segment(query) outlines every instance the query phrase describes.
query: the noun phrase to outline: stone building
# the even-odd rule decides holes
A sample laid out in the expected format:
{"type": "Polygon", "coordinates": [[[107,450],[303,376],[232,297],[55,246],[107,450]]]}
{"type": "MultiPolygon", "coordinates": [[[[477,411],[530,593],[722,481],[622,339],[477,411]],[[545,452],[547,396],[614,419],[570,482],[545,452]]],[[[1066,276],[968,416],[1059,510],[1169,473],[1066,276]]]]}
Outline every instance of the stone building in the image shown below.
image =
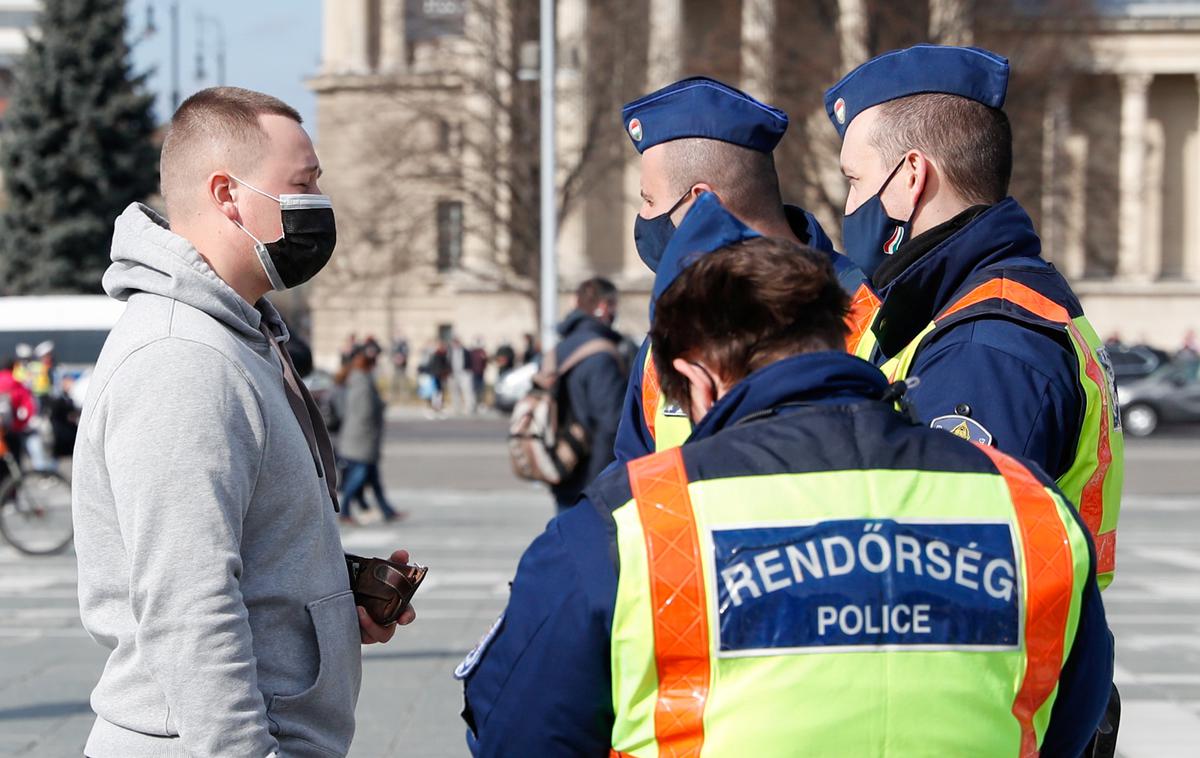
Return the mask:
{"type": "MultiPolygon", "coordinates": [[[[820,91],[876,51],[927,40],[987,46],[1013,58],[1009,108],[1018,142],[1013,191],[1038,222],[1049,258],[1069,275],[1099,332],[1173,348],[1200,318],[1200,2],[1095,0],[1069,14],[1049,14],[1042,3],[1015,2],[1007,17],[979,10],[1001,4],[932,0],[883,17],[893,5],[866,0],[839,0],[837,18],[821,20],[815,0],[559,0],[557,77],[561,212],[558,254],[563,309],[578,281],[597,273],[614,279],[625,293],[619,326],[632,334],[644,330],[650,277],[633,248],[633,220],[639,206],[635,155],[620,129],[619,104],[682,76],[704,73],[729,81],[791,113],[793,125],[776,156],[787,199],[813,209],[836,240],[845,190],[837,171],[837,140],[821,109],[820,91]]],[[[342,234],[334,264],[307,291],[318,362],[329,362],[347,334],[405,335],[415,347],[451,331],[467,341],[480,337],[491,347],[537,329],[531,281],[536,281],[536,81],[536,0],[325,0],[322,67],[309,84],[317,94],[319,150],[342,234]]]]}

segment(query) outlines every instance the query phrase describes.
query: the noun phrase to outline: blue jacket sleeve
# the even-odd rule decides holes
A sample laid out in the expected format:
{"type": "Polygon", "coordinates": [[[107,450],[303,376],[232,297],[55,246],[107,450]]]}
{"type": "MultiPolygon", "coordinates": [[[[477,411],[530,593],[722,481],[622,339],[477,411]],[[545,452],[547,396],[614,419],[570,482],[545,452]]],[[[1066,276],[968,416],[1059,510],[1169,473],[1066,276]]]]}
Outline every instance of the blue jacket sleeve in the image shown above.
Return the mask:
{"type": "Polygon", "coordinates": [[[609,641],[616,590],[615,525],[586,499],[550,523],[524,554],[513,583],[509,604],[493,636],[483,642],[473,669],[466,671],[464,716],[469,727],[467,743],[474,756],[608,755],[613,719],[611,697],[609,641]]]}
{"type": "Polygon", "coordinates": [[[643,343],[634,360],[629,381],[626,390],[614,446],[614,452],[617,464],[623,464],[654,452],[655,447],[653,438],[643,416],[642,403],[642,383],[643,369],[649,348],[649,337],[643,343]]]}
{"type": "Polygon", "coordinates": [[[1005,319],[979,319],[961,323],[936,336],[917,356],[909,373],[920,380],[909,396],[919,417],[927,423],[943,415],[968,415],[992,433],[994,446],[1006,453],[1033,461],[1056,479],[1068,469],[1074,457],[1084,405],[1078,391],[1076,358],[1051,336],[1005,319]],[[964,404],[970,411],[962,413],[964,404]]]}

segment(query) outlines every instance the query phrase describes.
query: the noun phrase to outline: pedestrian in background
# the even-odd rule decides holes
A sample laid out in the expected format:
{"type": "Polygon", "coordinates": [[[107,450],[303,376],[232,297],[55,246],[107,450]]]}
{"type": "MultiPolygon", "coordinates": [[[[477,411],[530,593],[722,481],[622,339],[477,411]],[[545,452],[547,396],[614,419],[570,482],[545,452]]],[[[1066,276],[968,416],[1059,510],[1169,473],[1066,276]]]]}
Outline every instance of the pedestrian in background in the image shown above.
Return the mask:
{"type": "Polygon", "coordinates": [[[521,358],[522,365],[536,362],[540,358],[541,352],[539,341],[535,339],[534,335],[530,333],[523,334],[524,347],[521,358]]]}
{"type": "Polygon", "coordinates": [[[516,354],[514,349],[510,343],[504,341],[497,349],[493,357],[497,370],[497,380],[502,379],[505,375],[516,367],[516,354]]]}
{"type": "MultiPolygon", "coordinates": [[[[38,408],[31,392],[17,377],[17,371],[20,361],[14,356],[7,356],[0,360],[0,429],[3,433],[8,448],[15,455],[20,456],[27,450],[26,439],[31,433],[31,424],[38,408]]],[[[0,472],[6,473],[6,469],[0,466],[0,472]]]]}
{"type": "Polygon", "coordinates": [[[474,400],[472,412],[477,412],[480,405],[484,405],[486,388],[485,375],[488,364],[488,355],[483,343],[483,338],[477,336],[468,352],[469,369],[472,377],[472,388],[474,400]]]}
{"type": "Polygon", "coordinates": [[[573,354],[590,343],[600,340],[611,344],[611,349],[586,357],[558,380],[561,391],[559,408],[564,410],[587,431],[590,441],[588,457],[579,463],[571,475],[551,489],[559,512],[573,505],[583,490],[614,458],[613,445],[621,415],[621,407],[627,381],[627,371],[617,354],[623,337],[611,327],[617,317],[618,291],[611,281],[597,276],[582,283],[577,287],[575,307],[558,326],[560,339],[555,349],[556,366],[563,366],[573,354]]]}
{"type": "Polygon", "coordinates": [[[409,392],[409,386],[407,373],[410,350],[408,340],[401,334],[396,334],[393,339],[391,349],[391,357],[392,373],[390,390],[393,401],[409,392]]]}
{"type": "Polygon", "coordinates": [[[445,341],[438,340],[426,364],[426,372],[431,378],[431,387],[430,406],[436,412],[444,411],[451,372],[448,347],[445,341]]]}
{"type": "Polygon", "coordinates": [[[378,345],[367,343],[355,347],[351,353],[345,380],[342,415],[343,421],[338,441],[339,454],[345,466],[341,488],[341,499],[345,509],[341,516],[342,523],[352,522],[352,507],[357,502],[364,511],[368,507],[363,493],[369,487],[385,522],[396,520],[398,515],[389,502],[383,489],[379,469],[385,425],[385,405],[375,383],[374,371],[379,353],[378,345]]]}
{"type": "Polygon", "coordinates": [[[463,343],[455,336],[451,342],[449,350],[450,377],[452,398],[452,405],[457,412],[464,415],[474,413],[475,397],[469,354],[463,343]]]}
{"type": "MultiPolygon", "coordinates": [[[[355,603],[339,533],[333,448],[314,402],[282,347],[290,334],[266,293],[296,287],[314,277],[332,257],[337,233],[330,199],[319,192],[320,164],[297,111],[274,97],[234,87],[204,89],[185,100],[173,117],[159,159],[169,223],[146,206],[134,202],[116,219],[111,258],[102,284],[109,295],[127,306],[104,343],[81,419],[72,475],[80,618],[108,658],[89,701],[97,716],[84,750],[92,758],[181,755],[199,756],[346,755],[354,732],[363,643],[388,641],[396,628],[379,626],[355,603]]],[[[394,551],[391,560],[407,563],[407,551],[394,551]]]]}

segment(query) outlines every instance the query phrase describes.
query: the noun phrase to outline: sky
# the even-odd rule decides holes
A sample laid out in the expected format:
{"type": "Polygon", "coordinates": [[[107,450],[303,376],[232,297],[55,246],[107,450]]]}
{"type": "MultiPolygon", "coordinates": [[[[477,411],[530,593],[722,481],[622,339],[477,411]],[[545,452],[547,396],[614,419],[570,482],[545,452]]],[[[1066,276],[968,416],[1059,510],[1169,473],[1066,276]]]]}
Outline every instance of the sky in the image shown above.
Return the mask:
{"type": "MultiPolygon", "coordinates": [[[[181,99],[204,87],[218,85],[216,69],[217,32],[213,23],[197,24],[197,13],[217,19],[224,29],[226,54],[226,84],[258,90],[279,97],[298,109],[311,133],[315,131],[315,99],[303,81],[316,72],[320,62],[321,22],[321,0],[174,0],[179,6],[179,76],[181,99]],[[203,31],[206,78],[197,80],[196,52],[201,27],[203,31]]],[[[171,99],[170,8],[173,0],[128,0],[127,17],[135,72],[151,72],[148,84],[157,97],[156,116],[160,122],[167,121],[173,110],[171,99]],[[152,6],[156,32],[148,36],[143,34],[147,24],[147,9],[152,6]]]]}

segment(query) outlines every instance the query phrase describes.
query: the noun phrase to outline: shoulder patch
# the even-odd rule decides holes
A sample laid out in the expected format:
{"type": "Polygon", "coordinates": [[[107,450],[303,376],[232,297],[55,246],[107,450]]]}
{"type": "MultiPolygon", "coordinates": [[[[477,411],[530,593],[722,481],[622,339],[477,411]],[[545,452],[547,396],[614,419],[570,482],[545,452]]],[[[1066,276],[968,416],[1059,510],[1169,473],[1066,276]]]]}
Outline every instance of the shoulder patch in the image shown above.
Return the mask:
{"type": "Polygon", "coordinates": [[[489,646],[497,635],[504,621],[505,615],[503,611],[487,632],[482,637],[477,644],[457,666],[453,675],[456,680],[464,680],[469,677],[476,667],[489,646]]]}
{"type": "Polygon", "coordinates": [[[944,430],[962,439],[982,445],[991,445],[993,436],[983,425],[971,418],[961,415],[946,415],[935,418],[930,424],[931,428],[944,430]]]}

